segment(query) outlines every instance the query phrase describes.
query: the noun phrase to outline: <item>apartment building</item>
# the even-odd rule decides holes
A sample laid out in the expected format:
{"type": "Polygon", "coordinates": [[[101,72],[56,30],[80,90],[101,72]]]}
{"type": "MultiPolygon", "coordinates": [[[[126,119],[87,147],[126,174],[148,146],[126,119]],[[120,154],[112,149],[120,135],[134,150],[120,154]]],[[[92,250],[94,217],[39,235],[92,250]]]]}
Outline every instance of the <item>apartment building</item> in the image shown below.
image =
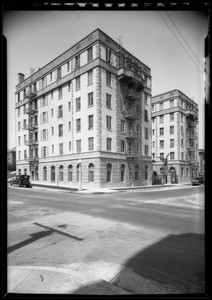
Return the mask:
{"type": "Polygon", "coordinates": [[[30,77],[25,78],[24,74],[18,73],[18,84],[16,88],[16,128],[17,174],[29,174],[32,181],[36,181],[78,187],[105,187],[139,185],[146,185],[151,183],[151,76],[150,69],[115,41],[98,28],[86,37],[36,72],[32,68],[30,77]]]}
{"type": "Polygon", "coordinates": [[[205,177],[205,150],[203,149],[199,149],[199,176],[201,176],[205,177]]]}
{"type": "Polygon", "coordinates": [[[153,169],[153,183],[156,182],[158,177],[165,177],[166,182],[177,183],[189,181],[198,175],[198,152],[199,148],[198,141],[198,106],[194,101],[178,90],[172,90],[172,91],[157,95],[152,97],[152,147],[153,169]]]}

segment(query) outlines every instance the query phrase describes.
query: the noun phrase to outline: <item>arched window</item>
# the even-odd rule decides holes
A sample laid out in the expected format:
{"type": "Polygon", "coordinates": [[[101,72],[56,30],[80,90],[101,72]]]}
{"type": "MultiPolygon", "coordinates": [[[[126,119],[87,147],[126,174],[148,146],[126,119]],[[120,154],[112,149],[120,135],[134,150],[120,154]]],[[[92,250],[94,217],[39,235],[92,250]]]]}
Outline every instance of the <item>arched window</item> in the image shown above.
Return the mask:
{"type": "Polygon", "coordinates": [[[74,166],[70,165],[68,167],[68,181],[73,181],[73,167],[74,166]]]}
{"type": "Polygon", "coordinates": [[[77,174],[76,181],[79,182],[80,174],[80,166],[82,165],[78,164],[77,167],[77,172],[76,176],[77,174]]]}
{"type": "Polygon", "coordinates": [[[121,181],[122,183],[125,179],[125,166],[123,163],[121,166],[121,181]]]}
{"type": "Polygon", "coordinates": [[[59,181],[63,181],[63,166],[61,165],[59,169],[59,181]]]}
{"type": "Polygon", "coordinates": [[[55,180],[55,166],[52,166],[51,169],[51,181],[54,182],[55,180]]]}
{"type": "Polygon", "coordinates": [[[183,167],[181,167],[181,178],[183,178],[183,175],[184,171],[183,167]]]}
{"type": "Polygon", "coordinates": [[[145,165],[145,180],[148,180],[148,169],[149,169],[148,165],[145,165]]]}
{"type": "Polygon", "coordinates": [[[88,181],[90,182],[94,182],[94,166],[91,162],[88,167],[88,181]]]}
{"type": "Polygon", "coordinates": [[[186,179],[188,176],[189,172],[189,168],[187,166],[186,171],[186,179]]]}
{"type": "Polygon", "coordinates": [[[45,165],[43,168],[43,181],[47,181],[47,168],[45,165]]]}
{"type": "Polygon", "coordinates": [[[139,166],[137,165],[135,165],[135,181],[138,181],[139,179],[139,166]]]}
{"type": "Polygon", "coordinates": [[[107,165],[107,182],[111,182],[112,176],[112,166],[109,162],[107,165]]]}

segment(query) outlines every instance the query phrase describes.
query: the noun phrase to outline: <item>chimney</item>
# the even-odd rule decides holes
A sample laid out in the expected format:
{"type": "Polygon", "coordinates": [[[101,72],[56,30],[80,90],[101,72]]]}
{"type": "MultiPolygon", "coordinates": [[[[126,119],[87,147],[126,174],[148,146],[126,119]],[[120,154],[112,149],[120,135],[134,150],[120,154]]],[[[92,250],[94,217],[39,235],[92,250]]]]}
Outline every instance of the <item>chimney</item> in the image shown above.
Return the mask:
{"type": "Polygon", "coordinates": [[[35,69],[34,68],[30,68],[30,76],[34,74],[35,73],[35,69]]]}
{"type": "Polygon", "coordinates": [[[24,82],[25,76],[23,73],[18,73],[18,84],[20,84],[23,80],[24,82]]]}

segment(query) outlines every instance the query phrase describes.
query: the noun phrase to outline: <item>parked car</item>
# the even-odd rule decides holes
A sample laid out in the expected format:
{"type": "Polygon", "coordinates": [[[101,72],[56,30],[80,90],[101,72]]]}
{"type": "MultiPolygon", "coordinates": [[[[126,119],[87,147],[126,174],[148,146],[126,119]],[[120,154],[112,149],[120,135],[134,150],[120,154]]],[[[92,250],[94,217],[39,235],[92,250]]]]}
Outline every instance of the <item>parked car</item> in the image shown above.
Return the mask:
{"type": "Polygon", "coordinates": [[[202,177],[198,177],[192,180],[192,185],[194,186],[201,185],[203,182],[203,178],[202,177]]]}
{"type": "Polygon", "coordinates": [[[30,176],[28,175],[16,175],[15,177],[11,178],[10,183],[11,187],[13,185],[18,185],[20,187],[32,187],[32,186],[29,180],[30,178],[30,176]]]}

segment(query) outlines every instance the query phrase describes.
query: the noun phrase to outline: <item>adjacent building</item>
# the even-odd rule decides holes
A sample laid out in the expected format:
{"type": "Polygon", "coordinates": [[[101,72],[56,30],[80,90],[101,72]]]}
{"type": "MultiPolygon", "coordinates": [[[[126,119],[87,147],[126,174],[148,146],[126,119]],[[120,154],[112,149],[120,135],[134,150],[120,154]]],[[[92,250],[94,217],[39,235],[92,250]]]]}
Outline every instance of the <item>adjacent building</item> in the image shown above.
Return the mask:
{"type": "Polygon", "coordinates": [[[198,175],[199,170],[198,163],[198,152],[199,148],[198,141],[198,105],[191,99],[180,91],[178,90],[174,90],[158,95],[152,97],[152,147],[153,169],[153,183],[157,183],[158,178],[165,176],[166,182],[177,183],[189,181],[198,175]]]}
{"type": "Polygon", "coordinates": [[[205,177],[205,150],[203,149],[199,149],[199,176],[201,176],[205,177]]]}
{"type": "Polygon", "coordinates": [[[35,181],[72,186],[93,187],[103,187],[141,185],[146,185],[152,182],[151,166],[152,162],[151,143],[151,69],[135,57],[120,45],[99,29],[97,29],[58,57],[37,71],[31,70],[31,74],[27,79],[23,73],[18,73],[18,84],[16,88],[16,136],[17,174],[29,174],[32,181],[35,181]]]}
{"type": "Polygon", "coordinates": [[[14,147],[10,149],[7,152],[7,169],[10,170],[15,170],[16,160],[16,148],[14,147]]]}

